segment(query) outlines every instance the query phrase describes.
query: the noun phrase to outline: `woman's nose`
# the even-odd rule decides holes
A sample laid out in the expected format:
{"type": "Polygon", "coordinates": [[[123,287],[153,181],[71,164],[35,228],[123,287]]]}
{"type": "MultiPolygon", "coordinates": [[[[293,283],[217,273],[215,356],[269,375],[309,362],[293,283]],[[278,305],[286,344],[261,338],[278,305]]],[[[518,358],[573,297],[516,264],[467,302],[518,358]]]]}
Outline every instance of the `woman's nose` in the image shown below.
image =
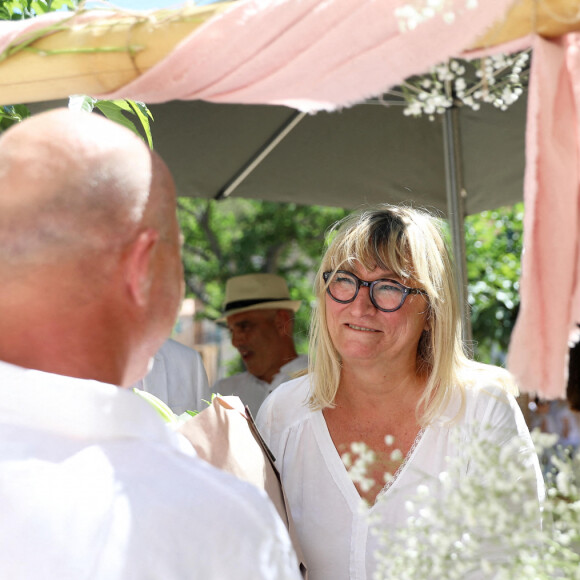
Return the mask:
{"type": "Polygon", "coordinates": [[[366,314],[372,311],[376,310],[370,298],[370,288],[361,286],[357,295],[355,299],[351,304],[352,306],[351,310],[355,313],[360,314],[366,314]]]}

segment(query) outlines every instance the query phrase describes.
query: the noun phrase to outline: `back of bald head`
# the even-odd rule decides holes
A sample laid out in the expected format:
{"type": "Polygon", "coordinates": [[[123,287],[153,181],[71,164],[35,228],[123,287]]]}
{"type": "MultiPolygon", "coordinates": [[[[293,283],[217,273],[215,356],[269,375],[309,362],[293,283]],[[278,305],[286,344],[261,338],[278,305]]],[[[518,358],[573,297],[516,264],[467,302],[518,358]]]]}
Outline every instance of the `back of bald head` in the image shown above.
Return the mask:
{"type": "Polygon", "coordinates": [[[11,128],[0,137],[0,265],[16,267],[59,261],[89,253],[105,253],[123,245],[134,235],[146,214],[154,173],[162,167],[160,179],[168,178],[163,163],[153,156],[143,141],[131,131],[98,115],[59,109],[34,116],[11,128]]]}

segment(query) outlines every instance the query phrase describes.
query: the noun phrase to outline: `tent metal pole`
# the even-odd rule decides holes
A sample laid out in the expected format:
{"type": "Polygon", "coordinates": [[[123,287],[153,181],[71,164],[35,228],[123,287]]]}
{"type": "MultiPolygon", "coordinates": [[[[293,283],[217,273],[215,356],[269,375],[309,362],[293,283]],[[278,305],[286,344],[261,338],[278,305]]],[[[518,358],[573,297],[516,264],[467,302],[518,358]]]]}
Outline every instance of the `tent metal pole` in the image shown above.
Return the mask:
{"type": "Polygon", "coordinates": [[[305,112],[296,111],[284,125],[277,130],[264,147],[253,156],[215,197],[216,201],[228,198],[234,191],[266,158],[279,144],[303,119],[308,114],[305,112]]]}
{"type": "Polygon", "coordinates": [[[443,140],[444,150],[448,216],[452,240],[458,294],[461,311],[463,334],[463,340],[468,344],[468,351],[471,351],[472,334],[470,312],[468,301],[464,218],[465,214],[464,203],[465,190],[463,186],[461,152],[458,122],[458,110],[456,106],[446,110],[443,119],[443,140]]]}

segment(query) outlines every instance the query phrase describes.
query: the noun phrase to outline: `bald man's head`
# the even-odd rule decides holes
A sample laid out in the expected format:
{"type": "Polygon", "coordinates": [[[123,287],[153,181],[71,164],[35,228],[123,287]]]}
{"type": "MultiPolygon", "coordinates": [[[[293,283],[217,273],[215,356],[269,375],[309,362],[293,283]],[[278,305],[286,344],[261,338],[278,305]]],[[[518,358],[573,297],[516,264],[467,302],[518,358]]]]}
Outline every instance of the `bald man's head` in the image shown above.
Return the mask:
{"type": "Polygon", "coordinates": [[[133,234],[144,216],[151,185],[153,156],[141,139],[126,129],[97,115],[61,109],[35,116],[9,130],[0,137],[0,263],[25,264],[61,259],[75,252],[110,249],[121,244],[133,234]]]}
{"type": "Polygon", "coordinates": [[[132,384],[145,374],[148,361],[172,330],[183,294],[183,274],[180,256],[180,239],[173,180],[164,162],[129,130],[98,115],[62,109],[35,116],[8,130],[0,139],[0,318],[4,332],[0,334],[0,359],[26,367],[124,385],[132,384]]]}

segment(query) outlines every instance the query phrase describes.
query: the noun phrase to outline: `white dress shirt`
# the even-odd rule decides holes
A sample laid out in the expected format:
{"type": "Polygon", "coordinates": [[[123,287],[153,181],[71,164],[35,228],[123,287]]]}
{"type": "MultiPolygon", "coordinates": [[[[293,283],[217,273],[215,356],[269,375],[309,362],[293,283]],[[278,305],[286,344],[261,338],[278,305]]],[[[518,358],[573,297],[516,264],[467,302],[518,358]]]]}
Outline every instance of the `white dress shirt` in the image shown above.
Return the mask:
{"type": "Polygon", "coordinates": [[[14,580],[157,580],[298,579],[297,564],[285,530],[271,503],[254,487],[216,469],[196,457],[190,445],[163,423],[151,406],[132,391],[94,381],[82,380],[26,369],[0,362],[0,578],[14,580]]]}
{"type": "MultiPolygon", "coordinates": [[[[362,508],[360,497],[333,443],[322,412],[312,410],[307,406],[310,390],[310,377],[304,376],[278,387],[263,404],[257,418],[257,424],[263,437],[275,456],[309,572],[309,580],[371,580],[375,566],[374,552],[380,548],[379,539],[369,527],[369,516],[377,517],[382,529],[393,529],[403,526],[409,516],[404,503],[416,494],[418,485],[437,481],[439,474],[447,469],[447,457],[461,456],[463,427],[476,424],[489,426],[491,438],[500,445],[518,433],[527,441],[536,479],[534,497],[543,495],[543,481],[528,429],[515,399],[494,386],[467,390],[465,414],[450,427],[448,420],[454,417],[460,403],[458,395],[452,400],[445,415],[429,426],[420,434],[391,486],[382,492],[382,499],[369,508],[362,508]]],[[[466,470],[470,459],[465,458],[466,470]]]]}
{"type": "Polygon", "coordinates": [[[308,358],[305,354],[299,356],[283,366],[274,377],[271,383],[261,380],[247,371],[216,381],[212,388],[212,393],[223,395],[233,395],[237,396],[242,400],[243,404],[248,406],[253,416],[256,416],[261,405],[268,395],[273,392],[275,388],[281,384],[290,380],[297,373],[304,370],[308,367],[308,358]]]}

